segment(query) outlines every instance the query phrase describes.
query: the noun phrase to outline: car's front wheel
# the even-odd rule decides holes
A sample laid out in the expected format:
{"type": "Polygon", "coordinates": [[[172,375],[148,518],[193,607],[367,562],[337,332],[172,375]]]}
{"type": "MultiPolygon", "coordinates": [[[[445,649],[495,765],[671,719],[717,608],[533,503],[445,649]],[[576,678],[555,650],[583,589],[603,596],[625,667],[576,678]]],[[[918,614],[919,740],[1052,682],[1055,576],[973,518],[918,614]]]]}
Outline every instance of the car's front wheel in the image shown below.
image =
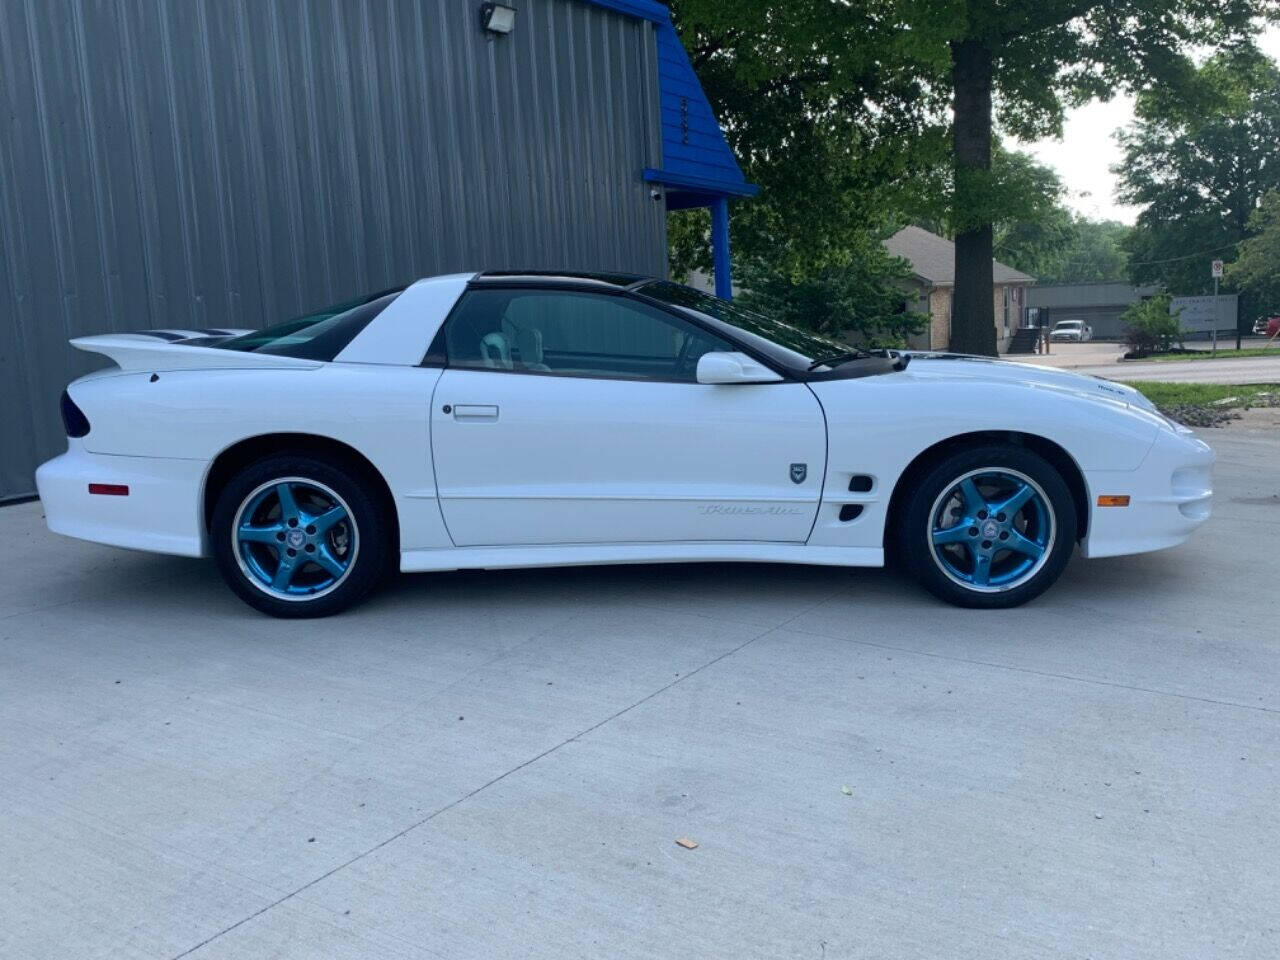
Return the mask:
{"type": "Polygon", "coordinates": [[[362,600],[382,578],[389,561],[389,521],[385,509],[358,471],[345,464],[331,464],[302,454],[273,456],[248,466],[232,478],[218,496],[212,519],[213,550],[222,574],[235,593],[252,606],[276,617],[312,617],[333,614],[362,600]]]}
{"type": "Polygon", "coordinates": [[[1021,446],[993,445],[958,450],[932,467],[917,485],[899,520],[897,533],[908,568],[926,588],[940,598],[962,607],[1005,608],[1022,604],[1043,592],[1060,576],[1073,551],[1077,529],[1076,510],[1070,490],[1058,471],[1047,460],[1021,446]]]}

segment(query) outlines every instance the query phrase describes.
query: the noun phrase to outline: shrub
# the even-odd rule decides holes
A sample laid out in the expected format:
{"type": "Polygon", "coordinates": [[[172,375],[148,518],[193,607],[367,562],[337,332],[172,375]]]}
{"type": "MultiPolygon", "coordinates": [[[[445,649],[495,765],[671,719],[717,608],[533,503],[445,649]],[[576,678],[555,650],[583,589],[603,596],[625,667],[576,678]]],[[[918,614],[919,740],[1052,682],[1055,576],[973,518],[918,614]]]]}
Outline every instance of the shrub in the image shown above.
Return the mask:
{"type": "Polygon", "coordinates": [[[1162,294],[1134,304],[1126,310],[1120,319],[1127,329],[1126,339],[1135,356],[1145,356],[1152,353],[1168,351],[1176,341],[1180,346],[1182,342],[1180,312],[1170,313],[1171,296],[1167,294],[1162,294]]]}

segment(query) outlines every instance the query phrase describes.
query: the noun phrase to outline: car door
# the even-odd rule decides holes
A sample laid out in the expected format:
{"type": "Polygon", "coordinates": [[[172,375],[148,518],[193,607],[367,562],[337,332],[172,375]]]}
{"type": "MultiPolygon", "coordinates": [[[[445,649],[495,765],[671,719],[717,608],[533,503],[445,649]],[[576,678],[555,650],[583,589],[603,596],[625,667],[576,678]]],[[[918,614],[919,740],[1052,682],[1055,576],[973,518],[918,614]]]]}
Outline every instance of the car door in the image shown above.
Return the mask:
{"type": "Polygon", "coordinates": [[[802,542],[808,538],[816,514],[825,467],[825,419],[814,395],[803,382],[713,385],[696,383],[696,359],[707,351],[739,349],[689,321],[625,295],[584,290],[476,287],[465,293],[446,325],[447,366],[434,391],[431,433],[437,491],[445,525],[456,545],[744,541],[802,542]]]}

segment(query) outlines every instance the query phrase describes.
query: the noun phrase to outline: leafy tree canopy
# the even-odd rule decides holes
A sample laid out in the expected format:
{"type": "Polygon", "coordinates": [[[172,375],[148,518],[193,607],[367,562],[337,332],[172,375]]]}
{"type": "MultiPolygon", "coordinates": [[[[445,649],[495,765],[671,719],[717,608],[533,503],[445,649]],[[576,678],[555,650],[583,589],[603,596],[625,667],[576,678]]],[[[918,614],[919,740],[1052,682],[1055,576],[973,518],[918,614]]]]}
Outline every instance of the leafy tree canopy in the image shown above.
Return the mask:
{"type": "MultiPolygon", "coordinates": [[[[1115,221],[1096,221],[1073,214],[1064,203],[1065,188],[1056,172],[1027,154],[1012,150],[997,142],[993,151],[992,181],[1005,200],[993,224],[993,252],[995,259],[1036,277],[1041,283],[1066,283],[1123,280],[1127,277],[1127,258],[1119,244],[1130,228],[1115,221]]],[[[957,223],[949,216],[950,166],[944,162],[923,179],[914,198],[906,201],[906,220],[943,235],[954,238],[957,223]]]]}
{"type": "Polygon", "coordinates": [[[1082,217],[1073,217],[1070,224],[1067,243],[1045,259],[1035,273],[1041,283],[1048,284],[1083,283],[1126,280],[1128,276],[1128,256],[1122,244],[1132,228],[1118,221],[1097,221],[1082,217]]]}
{"type": "MultiPolygon", "coordinates": [[[[895,185],[932,162],[946,147],[927,119],[946,107],[903,54],[884,55],[903,45],[899,27],[875,4],[843,4],[820,0],[674,0],[671,9],[693,66],[746,176],[762,187],[759,197],[733,205],[734,254],[744,261],[769,255],[788,274],[846,262],[852,252],[866,248],[865,235],[887,223],[886,201],[895,185]]],[[[676,269],[685,269],[695,257],[693,240],[703,238],[704,214],[673,217],[676,269]]]]}
{"type": "Polygon", "coordinates": [[[951,157],[949,220],[957,232],[957,310],[952,344],[989,353],[995,348],[990,286],[995,223],[1007,209],[992,163],[993,122],[1018,139],[1059,132],[1065,107],[1126,88],[1176,86],[1194,72],[1185,52],[1196,45],[1225,46],[1251,34],[1256,16],[1276,16],[1280,0],[876,0],[858,5],[819,0],[672,0],[673,14],[700,78],[750,179],[764,187],[760,198],[734,207],[735,241],[744,258],[764,257],[784,239],[784,255],[795,259],[788,268],[822,269],[859,249],[862,231],[881,227],[894,189],[951,157]]]}
{"type": "MultiPolygon", "coordinates": [[[[1180,90],[1151,89],[1138,97],[1136,122],[1120,136],[1125,161],[1114,170],[1120,176],[1120,199],[1144,207],[1124,245],[1131,258],[1130,274],[1135,283],[1157,283],[1176,294],[1197,294],[1211,291],[1210,261],[1214,259],[1234,260],[1240,243],[1255,231],[1255,217],[1265,195],[1280,187],[1280,161],[1275,144],[1280,143],[1280,69],[1267,57],[1248,46],[1211,56],[1180,90]]],[[[1246,323],[1267,305],[1255,298],[1256,285],[1241,289],[1240,322],[1246,323]]]]}
{"type": "Polygon", "coordinates": [[[875,235],[866,235],[867,248],[852,252],[844,262],[831,262],[822,268],[791,275],[776,269],[772,263],[756,257],[746,261],[741,272],[744,288],[741,298],[746,305],[788,323],[807,328],[865,347],[905,347],[907,337],[925,329],[929,317],[914,310],[910,268],[906,261],[891,255],[875,235]]]}
{"type": "Polygon", "coordinates": [[[1232,283],[1258,305],[1258,314],[1273,314],[1280,309],[1280,191],[1271,191],[1263,200],[1258,210],[1251,216],[1249,226],[1252,235],[1237,246],[1237,259],[1229,267],[1228,275],[1232,283]]]}

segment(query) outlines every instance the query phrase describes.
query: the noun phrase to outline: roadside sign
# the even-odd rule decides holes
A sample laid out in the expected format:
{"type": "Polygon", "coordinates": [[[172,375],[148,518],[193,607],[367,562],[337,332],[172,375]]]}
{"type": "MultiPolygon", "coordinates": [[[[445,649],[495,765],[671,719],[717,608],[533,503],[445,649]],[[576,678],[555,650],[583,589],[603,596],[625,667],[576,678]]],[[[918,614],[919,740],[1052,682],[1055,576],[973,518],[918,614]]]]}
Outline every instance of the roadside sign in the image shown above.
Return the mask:
{"type": "Polygon", "coordinates": [[[1212,277],[1216,279],[1221,279],[1224,275],[1224,260],[1212,260],[1212,277]]]}

